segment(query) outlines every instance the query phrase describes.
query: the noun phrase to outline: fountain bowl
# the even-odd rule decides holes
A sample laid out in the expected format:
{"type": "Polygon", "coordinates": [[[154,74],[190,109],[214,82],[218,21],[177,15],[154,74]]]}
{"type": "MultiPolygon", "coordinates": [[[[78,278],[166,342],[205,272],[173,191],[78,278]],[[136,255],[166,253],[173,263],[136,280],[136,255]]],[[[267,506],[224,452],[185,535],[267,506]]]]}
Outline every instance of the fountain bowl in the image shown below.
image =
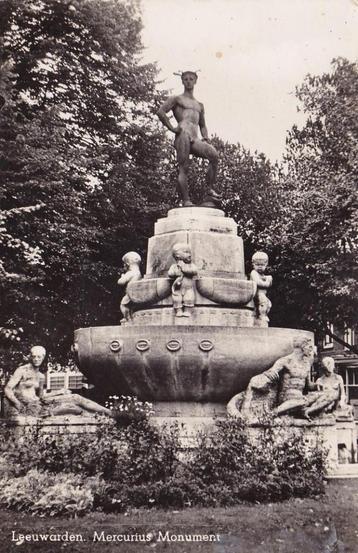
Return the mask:
{"type": "Polygon", "coordinates": [[[314,342],[313,333],[295,329],[273,328],[242,328],[236,327],[175,325],[163,327],[157,326],[136,326],[126,325],[83,328],[76,330],[74,347],[80,369],[94,385],[109,395],[134,395],[143,400],[153,401],[226,402],[235,394],[245,389],[251,378],[269,368],[280,357],[291,354],[293,339],[301,335],[307,336],[314,342]]]}

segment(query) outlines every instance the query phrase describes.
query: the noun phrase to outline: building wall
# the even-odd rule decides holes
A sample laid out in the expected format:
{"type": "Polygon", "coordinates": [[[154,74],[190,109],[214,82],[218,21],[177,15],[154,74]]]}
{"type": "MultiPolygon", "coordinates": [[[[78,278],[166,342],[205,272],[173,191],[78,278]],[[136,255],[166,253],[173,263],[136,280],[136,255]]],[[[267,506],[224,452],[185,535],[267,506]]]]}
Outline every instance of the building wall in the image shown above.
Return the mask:
{"type": "MultiPolygon", "coordinates": [[[[354,407],[355,413],[355,418],[358,419],[358,355],[351,352],[350,350],[326,335],[326,336],[319,348],[321,356],[329,356],[334,358],[337,372],[341,375],[344,381],[347,398],[347,401],[354,407]]],[[[338,330],[332,327],[331,326],[331,331],[351,345],[358,346],[358,332],[352,329],[338,330]]]]}

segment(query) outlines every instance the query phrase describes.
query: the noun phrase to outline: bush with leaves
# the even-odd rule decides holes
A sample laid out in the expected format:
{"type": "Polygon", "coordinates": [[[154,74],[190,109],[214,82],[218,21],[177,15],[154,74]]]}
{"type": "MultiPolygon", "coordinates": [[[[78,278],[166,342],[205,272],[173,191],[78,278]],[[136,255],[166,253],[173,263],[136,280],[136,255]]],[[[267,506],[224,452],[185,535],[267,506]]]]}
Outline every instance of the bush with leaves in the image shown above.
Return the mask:
{"type": "MultiPolygon", "coordinates": [[[[308,445],[299,433],[284,433],[284,440],[279,427],[267,420],[259,429],[247,426],[241,421],[229,419],[217,422],[217,430],[209,436],[199,435],[197,448],[189,451],[180,447],[178,427],[157,429],[144,419],[123,427],[116,425],[104,425],[89,439],[88,434],[78,435],[69,434],[48,436],[36,432],[15,443],[13,439],[5,439],[2,448],[1,474],[10,478],[13,491],[18,485],[24,492],[27,501],[20,507],[30,511],[35,508],[29,501],[29,487],[32,481],[38,507],[44,510],[47,498],[53,509],[47,512],[58,514],[60,507],[55,505],[56,489],[61,494],[62,479],[68,481],[74,512],[90,509],[117,512],[132,507],[183,508],[187,506],[218,506],[233,505],[243,501],[259,502],[278,501],[294,497],[316,496],[324,492],[325,452],[318,440],[316,444],[308,445]],[[60,485],[46,492],[46,499],[41,500],[36,488],[38,480],[26,479],[29,474],[44,474],[52,486],[60,485]],[[82,482],[91,482],[92,477],[91,497],[87,487],[83,488],[82,482]]],[[[15,509],[18,502],[7,501],[1,503],[15,509]]]]}
{"type": "Polygon", "coordinates": [[[99,477],[85,478],[83,476],[63,473],[53,474],[33,469],[25,475],[20,477],[4,478],[0,480],[0,506],[6,508],[18,511],[25,511],[33,514],[53,516],[64,515],[75,516],[84,514],[93,510],[95,490],[104,490],[105,484],[99,477]]]}
{"type": "Polygon", "coordinates": [[[275,425],[271,420],[263,421],[260,428],[249,427],[243,421],[232,419],[217,422],[217,431],[209,438],[204,436],[195,456],[188,467],[191,474],[206,486],[216,486],[221,498],[220,485],[230,490],[228,497],[221,499],[222,504],[232,504],[242,500],[255,501],[278,501],[291,497],[312,496],[321,494],[324,490],[324,480],[326,452],[318,438],[315,444],[306,444],[301,433],[292,430],[288,436],[287,429],[282,435],[282,427],[275,425]]]}

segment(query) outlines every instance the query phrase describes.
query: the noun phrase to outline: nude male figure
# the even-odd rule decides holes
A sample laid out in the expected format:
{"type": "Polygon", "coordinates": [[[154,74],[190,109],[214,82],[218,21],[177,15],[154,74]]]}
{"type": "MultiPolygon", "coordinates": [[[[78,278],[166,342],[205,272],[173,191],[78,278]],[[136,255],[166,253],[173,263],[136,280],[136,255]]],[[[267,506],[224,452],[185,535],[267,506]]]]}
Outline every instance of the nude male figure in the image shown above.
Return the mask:
{"type": "Polygon", "coordinates": [[[197,73],[190,71],[185,71],[180,75],[184,86],[184,94],[170,97],[162,104],[157,114],[161,122],[172,132],[176,135],[174,145],[176,150],[179,167],[179,172],[177,188],[183,207],[193,206],[189,196],[188,185],[189,154],[209,160],[209,165],[206,178],[207,188],[207,193],[201,206],[217,207],[220,201],[220,195],[213,189],[216,179],[218,160],[218,154],[216,150],[209,142],[208,133],[205,121],[204,106],[194,98],[194,87],[197,81],[197,73]],[[178,125],[173,127],[167,113],[172,111],[178,125]],[[198,137],[198,128],[200,128],[202,139],[198,137]]]}
{"type": "MultiPolygon", "coordinates": [[[[304,391],[317,389],[317,387],[310,379],[310,372],[314,354],[313,351],[313,346],[310,339],[303,336],[294,339],[293,344],[294,349],[292,353],[277,360],[271,368],[256,376],[251,379],[245,394],[241,409],[242,414],[251,414],[251,405],[255,391],[259,390],[263,392],[268,392],[274,383],[280,383],[278,398],[278,405],[272,412],[278,416],[298,410],[306,417],[305,409],[315,401],[316,397],[315,393],[304,394],[304,391]]],[[[234,400],[236,396],[230,402],[234,400]]]]}

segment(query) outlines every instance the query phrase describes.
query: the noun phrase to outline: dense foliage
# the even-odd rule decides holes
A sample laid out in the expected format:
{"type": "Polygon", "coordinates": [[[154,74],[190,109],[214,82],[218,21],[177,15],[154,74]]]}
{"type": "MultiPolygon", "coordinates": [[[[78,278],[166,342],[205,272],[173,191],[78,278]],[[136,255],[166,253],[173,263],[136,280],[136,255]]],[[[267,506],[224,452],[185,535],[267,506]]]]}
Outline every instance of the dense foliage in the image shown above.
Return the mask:
{"type": "Polygon", "coordinates": [[[143,251],[155,216],[166,206],[166,188],[162,186],[165,171],[161,172],[163,134],[154,125],[153,111],[159,101],[155,88],[155,66],[141,64],[139,57],[141,49],[140,36],[141,22],[137,4],[125,1],[3,0],[0,5],[0,39],[2,46],[0,65],[0,92],[2,108],[0,112],[0,200],[3,213],[0,222],[2,327],[10,329],[24,328],[23,349],[35,340],[50,348],[60,356],[68,352],[74,328],[106,320],[109,324],[118,320],[118,310],[112,307],[120,297],[116,289],[116,276],[122,255],[131,248],[143,251]]]}
{"type": "Polygon", "coordinates": [[[10,435],[3,443],[0,471],[3,475],[0,488],[0,505],[9,508],[47,514],[80,513],[95,509],[111,512],[120,511],[133,507],[156,507],[215,506],[234,505],[243,501],[256,502],[278,501],[292,497],[316,496],[324,492],[325,453],[318,440],[316,445],[308,446],[298,433],[283,440],[278,430],[269,425],[261,432],[259,440],[252,439],[251,431],[240,422],[230,419],[217,423],[217,430],[210,436],[197,436],[197,447],[189,450],[182,446],[178,427],[163,428],[159,431],[145,420],[137,421],[125,427],[103,425],[89,440],[88,434],[45,435],[37,432],[15,443],[10,435]],[[56,489],[63,501],[57,500],[56,489]]]}
{"type": "MultiPolygon", "coordinates": [[[[59,361],[67,357],[76,327],[118,323],[120,291],[115,287],[122,254],[134,249],[144,256],[155,219],[175,204],[176,161],[172,144],[154,115],[162,96],[156,90],[156,66],[141,63],[141,19],[138,3],[125,0],[1,0],[0,9],[0,211],[0,356],[4,369],[13,370],[31,343],[42,343],[59,361]]],[[[224,143],[218,136],[212,139],[220,154],[218,186],[222,191],[224,210],[238,222],[238,231],[245,241],[246,270],[250,271],[250,257],[257,248],[269,252],[273,275],[271,325],[301,327],[324,333],[328,322],[343,327],[356,325],[357,299],[357,66],[339,58],[329,74],[308,77],[296,93],[308,118],[302,130],[294,127],[288,137],[285,164],[275,167],[261,154],[252,154],[241,145],[224,143]]],[[[204,195],[206,161],[192,159],[190,171],[191,195],[196,202],[204,195]]]]}
{"type": "Polygon", "coordinates": [[[291,325],[295,326],[298,322],[324,333],[328,322],[334,323],[335,327],[356,326],[358,305],[358,187],[358,66],[343,59],[333,61],[332,72],[318,76],[308,76],[301,87],[297,88],[297,96],[308,119],[302,130],[294,126],[287,139],[286,174],[281,175],[285,186],[282,198],[282,218],[277,229],[276,243],[279,253],[275,259],[279,279],[276,283],[284,298],[283,308],[289,315],[291,325]]]}

